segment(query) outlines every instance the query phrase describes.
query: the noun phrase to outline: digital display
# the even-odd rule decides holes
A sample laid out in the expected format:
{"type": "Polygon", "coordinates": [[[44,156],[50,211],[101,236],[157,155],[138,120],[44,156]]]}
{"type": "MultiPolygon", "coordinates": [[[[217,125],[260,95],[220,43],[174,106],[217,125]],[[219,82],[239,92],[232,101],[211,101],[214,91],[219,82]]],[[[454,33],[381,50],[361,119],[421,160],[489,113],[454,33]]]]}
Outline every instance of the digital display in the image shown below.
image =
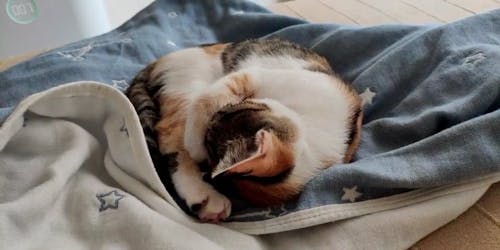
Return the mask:
{"type": "Polygon", "coordinates": [[[9,17],[15,22],[21,24],[28,24],[33,22],[38,16],[38,10],[36,4],[34,0],[8,0],[6,7],[6,11],[9,17]]]}

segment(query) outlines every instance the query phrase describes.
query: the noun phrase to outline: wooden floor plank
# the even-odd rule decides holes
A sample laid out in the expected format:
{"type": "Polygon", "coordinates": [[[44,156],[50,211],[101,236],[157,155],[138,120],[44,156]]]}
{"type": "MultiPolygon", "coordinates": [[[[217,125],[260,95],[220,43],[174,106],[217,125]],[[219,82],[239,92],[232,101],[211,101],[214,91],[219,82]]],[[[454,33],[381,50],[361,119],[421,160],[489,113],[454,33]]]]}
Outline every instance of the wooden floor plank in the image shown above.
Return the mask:
{"type": "Polygon", "coordinates": [[[414,7],[399,1],[395,0],[359,0],[362,2],[374,8],[398,21],[402,23],[417,23],[421,24],[430,23],[440,23],[443,22],[422,11],[414,7]]]}
{"type": "Polygon", "coordinates": [[[411,249],[483,249],[500,249],[500,228],[486,219],[482,213],[473,207],[445,226],[439,229],[420,241],[414,245],[411,249]]]}
{"type": "Polygon", "coordinates": [[[306,19],[312,22],[331,22],[343,24],[356,24],[356,22],[346,17],[341,13],[335,11],[329,8],[321,2],[313,0],[297,0],[293,1],[282,3],[287,6],[294,11],[298,13],[306,19]]]}
{"type": "MultiPolygon", "coordinates": [[[[484,196],[477,203],[477,205],[481,207],[497,225],[500,229],[500,182],[495,184],[494,184],[484,196]]],[[[500,239],[500,234],[499,237],[500,239]]]]}
{"type": "Polygon", "coordinates": [[[474,13],[463,9],[449,3],[445,2],[441,0],[421,0],[417,1],[413,0],[401,0],[401,1],[418,9],[444,22],[450,22],[455,21],[462,18],[473,15],[474,13]]]}
{"type": "Polygon", "coordinates": [[[353,20],[362,25],[369,25],[389,23],[398,23],[398,21],[388,16],[369,6],[358,1],[349,1],[327,0],[319,0],[323,3],[334,10],[343,14],[353,20]]]}
{"type": "Polygon", "coordinates": [[[301,16],[296,12],[291,9],[286,5],[282,3],[273,3],[275,4],[266,5],[266,8],[275,13],[278,14],[294,17],[304,19],[306,19],[302,16],[301,16]]]}
{"type": "Polygon", "coordinates": [[[35,51],[26,53],[22,55],[5,58],[0,60],[0,72],[1,72],[21,62],[26,61],[42,53],[48,51],[46,50],[41,50],[39,51],[35,51]]]}
{"type": "Polygon", "coordinates": [[[491,10],[500,8],[500,2],[496,2],[492,0],[445,0],[445,1],[457,6],[459,6],[470,11],[475,13],[479,13],[491,10]]]}

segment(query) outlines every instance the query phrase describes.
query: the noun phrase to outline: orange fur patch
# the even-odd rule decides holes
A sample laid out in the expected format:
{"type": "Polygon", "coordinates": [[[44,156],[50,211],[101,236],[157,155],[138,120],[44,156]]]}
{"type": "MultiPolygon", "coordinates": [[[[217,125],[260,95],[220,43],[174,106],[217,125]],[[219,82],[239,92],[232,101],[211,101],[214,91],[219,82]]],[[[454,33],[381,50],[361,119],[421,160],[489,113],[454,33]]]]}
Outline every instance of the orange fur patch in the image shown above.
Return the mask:
{"type": "Polygon", "coordinates": [[[247,173],[252,176],[261,177],[270,177],[278,175],[292,169],[294,165],[294,154],[291,145],[281,142],[273,133],[268,133],[272,145],[267,145],[268,149],[260,155],[231,169],[226,172],[231,173],[247,173]]]}
{"type": "Polygon", "coordinates": [[[266,184],[257,183],[249,180],[238,180],[234,182],[237,189],[242,198],[256,206],[269,206],[281,204],[285,202],[289,201],[294,198],[299,194],[302,187],[302,184],[291,182],[293,181],[286,181],[279,183],[266,185],[266,184]]]}
{"type": "Polygon", "coordinates": [[[231,78],[231,82],[228,83],[227,86],[231,92],[235,95],[248,98],[254,95],[254,90],[252,85],[250,76],[247,74],[236,74],[231,78]]]}
{"type": "MultiPolygon", "coordinates": [[[[233,172],[242,173],[249,172],[248,175],[258,177],[273,177],[291,170],[294,166],[294,154],[290,144],[286,144],[280,141],[275,135],[270,133],[272,144],[271,148],[260,157],[250,161],[246,164],[242,165],[242,169],[232,169],[227,172],[233,172]]],[[[282,182],[271,184],[266,184],[248,180],[234,180],[235,184],[238,189],[240,195],[246,200],[257,206],[262,206],[279,204],[289,200],[296,196],[300,191],[301,184],[293,182],[289,176],[282,182]]]]}
{"type": "Polygon", "coordinates": [[[214,103],[214,99],[221,103],[234,103],[235,97],[236,97],[237,102],[243,101],[245,99],[252,97],[254,94],[254,90],[250,80],[250,77],[246,74],[236,74],[231,77],[225,85],[231,93],[231,95],[223,94],[220,96],[204,96],[200,97],[199,102],[195,105],[199,105],[200,110],[211,110],[215,112],[218,107],[213,107],[218,103],[214,103]],[[230,99],[234,101],[228,101],[227,99],[230,99]]]}
{"type": "Polygon", "coordinates": [[[216,44],[209,46],[205,46],[201,48],[208,54],[211,55],[220,55],[228,45],[226,42],[226,44],[218,43],[220,44],[216,44]]]}
{"type": "Polygon", "coordinates": [[[186,101],[183,97],[169,96],[165,98],[160,98],[160,104],[162,117],[160,121],[156,124],[155,128],[157,132],[158,136],[158,140],[160,152],[164,153],[173,152],[178,152],[179,150],[184,148],[183,144],[184,136],[184,132],[186,117],[186,101]]]}
{"type": "Polygon", "coordinates": [[[292,148],[290,144],[286,144],[281,141],[273,134],[271,134],[273,142],[275,148],[273,153],[274,153],[273,157],[269,157],[269,163],[271,167],[262,176],[266,177],[267,176],[272,176],[291,170],[294,165],[294,153],[292,148]]]}
{"type": "Polygon", "coordinates": [[[324,57],[318,56],[313,56],[311,59],[312,62],[314,66],[318,68],[318,69],[322,69],[323,72],[332,72],[332,70],[329,63],[328,62],[324,57]]]}

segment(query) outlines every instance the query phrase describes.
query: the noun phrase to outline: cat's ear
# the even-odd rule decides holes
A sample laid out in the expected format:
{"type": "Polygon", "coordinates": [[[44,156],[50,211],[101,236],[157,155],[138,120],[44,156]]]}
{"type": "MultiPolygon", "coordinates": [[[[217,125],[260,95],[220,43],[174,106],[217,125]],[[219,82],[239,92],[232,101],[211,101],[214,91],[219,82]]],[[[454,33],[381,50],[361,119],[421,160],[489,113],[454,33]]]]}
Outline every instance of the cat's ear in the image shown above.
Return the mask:
{"type": "Polygon", "coordinates": [[[212,178],[220,174],[224,173],[228,175],[246,175],[258,177],[269,177],[277,175],[292,168],[294,159],[292,150],[290,146],[283,143],[272,133],[262,129],[256,133],[256,142],[258,145],[258,149],[255,154],[225,169],[216,169],[212,174],[212,178]]]}

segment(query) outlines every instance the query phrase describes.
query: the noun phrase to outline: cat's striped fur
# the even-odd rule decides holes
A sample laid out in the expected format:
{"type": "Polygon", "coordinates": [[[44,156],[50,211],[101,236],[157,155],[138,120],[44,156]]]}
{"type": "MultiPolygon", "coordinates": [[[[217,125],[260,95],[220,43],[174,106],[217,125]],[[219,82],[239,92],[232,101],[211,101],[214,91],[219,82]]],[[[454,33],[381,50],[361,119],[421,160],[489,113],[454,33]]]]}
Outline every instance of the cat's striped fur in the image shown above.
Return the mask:
{"type": "Polygon", "coordinates": [[[359,145],[362,114],[360,97],[353,90],[336,76],[325,59],[311,51],[292,43],[277,39],[247,40],[239,43],[213,44],[178,51],[165,56],[152,63],[138,74],[126,92],[138,113],[156,168],[162,179],[170,189],[174,189],[187,206],[204,221],[220,221],[230,215],[231,202],[203,179],[199,166],[201,162],[209,162],[207,170],[215,182],[220,178],[230,182],[244,199],[254,204],[267,205],[286,201],[296,196],[304,184],[318,171],[333,164],[350,161],[359,145]]]}

